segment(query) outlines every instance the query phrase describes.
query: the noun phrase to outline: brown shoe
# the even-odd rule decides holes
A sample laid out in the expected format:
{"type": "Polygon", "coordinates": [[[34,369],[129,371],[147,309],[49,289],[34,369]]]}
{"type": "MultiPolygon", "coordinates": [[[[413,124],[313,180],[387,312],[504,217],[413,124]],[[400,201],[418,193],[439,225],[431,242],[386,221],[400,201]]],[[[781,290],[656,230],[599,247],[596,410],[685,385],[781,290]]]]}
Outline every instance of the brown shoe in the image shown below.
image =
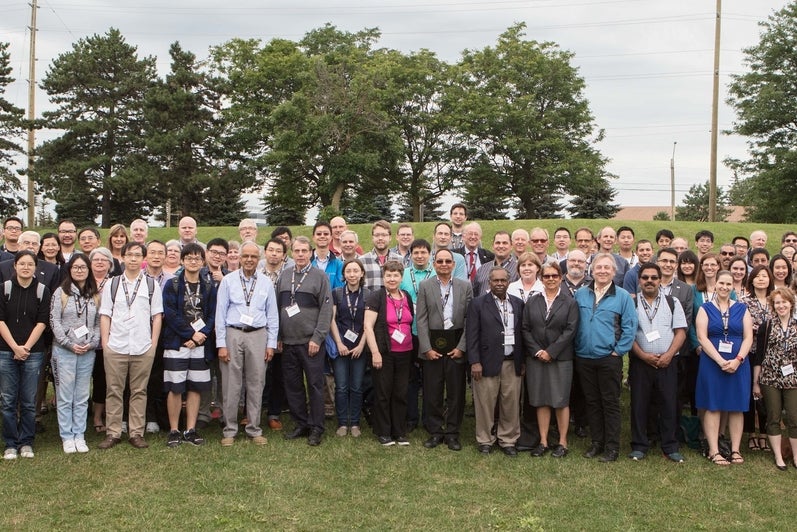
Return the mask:
{"type": "Polygon", "coordinates": [[[140,449],[144,449],[149,447],[148,443],[144,439],[142,436],[133,436],[129,438],[129,443],[135,448],[140,449]]]}
{"type": "Polygon", "coordinates": [[[271,430],[278,431],[282,430],[283,427],[281,422],[277,419],[269,419],[268,421],[268,425],[271,430]]]}
{"type": "Polygon", "coordinates": [[[224,447],[228,447],[233,446],[235,441],[234,438],[230,437],[225,437],[221,439],[221,446],[224,447]]]}
{"type": "Polygon", "coordinates": [[[111,448],[121,442],[122,439],[111,436],[107,436],[103,441],[98,444],[98,449],[106,450],[111,448]]]}
{"type": "Polygon", "coordinates": [[[250,437],[250,442],[256,445],[266,445],[267,443],[267,438],[261,435],[260,436],[250,437]]]}

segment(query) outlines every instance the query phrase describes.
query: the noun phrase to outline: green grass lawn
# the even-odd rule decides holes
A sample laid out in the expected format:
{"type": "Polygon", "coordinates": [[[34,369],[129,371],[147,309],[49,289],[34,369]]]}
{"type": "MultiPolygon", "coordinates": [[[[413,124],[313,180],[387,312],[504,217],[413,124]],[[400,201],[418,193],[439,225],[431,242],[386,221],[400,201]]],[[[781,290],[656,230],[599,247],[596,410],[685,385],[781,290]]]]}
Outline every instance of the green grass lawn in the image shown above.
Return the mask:
{"type": "MultiPolygon", "coordinates": [[[[268,445],[259,448],[239,438],[233,448],[220,448],[220,429],[215,425],[203,432],[209,442],[203,447],[166,448],[164,434],[149,437],[150,449],[137,451],[125,442],[107,452],[95,449],[101,436],[87,435],[91,453],[65,456],[60,448],[54,411],[44,417],[48,431],[36,437],[36,459],[0,463],[0,494],[4,510],[0,519],[1,530],[88,529],[203,529],[338,530],[355,528],[367,530],[753,530],[786,530],[797,516],[794,501],[797,471],[777,472],[770,453],[744,452],[745,465],[719,468],[688,449],[685,464],[670,463],[656,449],[642,462],[627,460],[629,421],[625,412],[621,459],[609,465],[580,457],[588,442],[570,436],[570,453],[565,459],[531,458],[527,452],[512,460],[499,452],[486,456],[478,455],[473,437],[473,417],[465,417],[462,452],[450,452],[444,445],[429,451],[421,445],[427,436],[420,429],[411,434],[411,447],[381,448],[366,426],[361,439],[334,437],[334,422],[330,421],[321,447],[309,447],[304,440],[284,441],[281,433],[266,430],[268,445]]],[[[622,397],[626,410],[629,398],[627,389],[622,397]]]]}

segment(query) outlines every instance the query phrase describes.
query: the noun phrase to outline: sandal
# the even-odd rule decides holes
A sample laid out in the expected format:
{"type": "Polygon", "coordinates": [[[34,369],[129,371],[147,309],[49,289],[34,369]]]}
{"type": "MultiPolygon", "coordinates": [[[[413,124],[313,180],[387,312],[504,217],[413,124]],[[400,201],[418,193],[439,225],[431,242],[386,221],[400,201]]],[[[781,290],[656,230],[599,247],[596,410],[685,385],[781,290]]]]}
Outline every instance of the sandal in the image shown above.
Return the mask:
{"type": "Polygon", "coordinates": [[[758,444],[761,450],[765,452],[770,452],[772,451],[767,438],[761,435],[758,439],[758,444]]]}
{"type": "Polygon", "coordinates": [[[740,465],[744,463],[745,461],[741,454],[737,451],[733,451],[730,456],[730,462],[731,464],[740,465]]]}
{"type": "Polygon", "coordinates": [[[719,452],[712,455],[707,458],[714,464],[720,466],[729,466],[731,462],[730,462],[723,456],[719,452]]]}
{"type": "Polygon", "coordinates": [[[101,433],[106,432],[106,428],[104,425],[100,424],[98,425],[94,425],[95,434],[96,433],[101,433]]]}
{"type": "Polygon", "coordinates": [[[751,435],[748,439],[748,449],[751,451],[760,451],[761,449],[758,442],[758,438],[755,436],[751,435]]]}

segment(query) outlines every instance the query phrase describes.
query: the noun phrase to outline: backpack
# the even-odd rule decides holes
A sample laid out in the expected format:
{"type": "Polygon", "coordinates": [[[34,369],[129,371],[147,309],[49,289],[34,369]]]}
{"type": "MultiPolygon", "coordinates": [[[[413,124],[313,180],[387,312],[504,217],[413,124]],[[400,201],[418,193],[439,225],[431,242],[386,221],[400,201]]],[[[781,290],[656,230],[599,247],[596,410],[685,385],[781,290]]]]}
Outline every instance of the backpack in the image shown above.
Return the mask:
{"type": "MultiPolygon", "coordinates": [[[[115,302],[116,295],[121,278],[121,276],[116,276],[111,279],[111,295],[112,309],[115,302]]],[[[155,289],[155,280],[145,274],[146,283],[147,282],[149,302],[151,306],[153,294],[155,289]]]]}
{"type": "MultiPolygon", "coordinates": [[[[7,279],[4,283],[4,291],[6,298],[6,302],[10,301],[12,286],[12,281],[7,279]]],[[[44,292],[44,286],[41,282],[37,283],[36,294],[38,300],[41,304],[44,292]]]]}
{"type": "MultiPolygon", "coordinates": [[[[674,300],[673,296],[665,294],[664,294],[672,315],[674,316],[675,301],[674,300]]],[[[634,300],[635,308],[638,308],[638,297],[635,297],[634,300]]]]}

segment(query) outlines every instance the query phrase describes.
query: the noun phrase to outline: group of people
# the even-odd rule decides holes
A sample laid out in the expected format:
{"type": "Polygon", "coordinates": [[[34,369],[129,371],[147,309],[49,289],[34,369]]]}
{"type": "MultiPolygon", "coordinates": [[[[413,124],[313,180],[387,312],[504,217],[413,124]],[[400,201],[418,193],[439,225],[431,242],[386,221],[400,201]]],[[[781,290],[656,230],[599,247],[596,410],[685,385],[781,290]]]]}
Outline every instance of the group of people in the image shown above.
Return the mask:
{"type": "Polygon", "coordinates": [[[218,416],[222,424],[221,446],[233,446],[241,429],[252,444],[267,444],[260,421],[265,408],[270,430],[282,430],[281,413],[287,407],[294,424],[285,439],[305,438],[313,447],[322,443],[326,413],[334,412],[338,437],[361,437],[364,417],[382,446],[410,446],[409,433],[420,425],[428,432],[424,447],[462,450],[461,430],[469,384],[473,392],[476,449],[481,453],[566,457],[571,423],[576,434],[592,438],[584,456],[609,463],[619,459],[624,356],[629,355],[627,383],[631,391],[631,460],[643,460],[656,439],[668,460],[683,462],[676,431],[686,403],[700,419],[708,458],[717,465],[742,464],[742,434],[750,433],[749,449],[771,448],[778,469],[787,469],[781,451],[781,420],[797,455],[797,340],[792,279],[797,233],[784,234],[781,252],[770,258],[760,231],[714,250],[713,234],[704,230],[695,235],[695,251],[665,228],[652,241],[636,239],[631,227],[576,230],[575,237],[564,226],[554,231],[552,251],[546,229],[496,231],[489,250],[483,246],[481,226],[468,220],[465,204],[454,204],[449,222],[435,224],[431,241],[415,237],[412,224],[399,223],[394,247],[392,225],[379,220],[371,226],[372,249],[366,253],[341,217],[315,223],[310,239],[279,226],[261,248],[253,219],[239,224],[240,243],[217,238],[198,243],[194,219],[182,218],[175,241],[148,240],[145,220],[111,228],[105,248],[95,227],[78,230],[69,220],[60,221],[57,233],[23,232],[19,218],[6,218],[0,270],[0,384],[5,458],[32,457],[37,415],[48,385],[42,374],[51,356],[59,430],[65,453],[85,452],[90,400],[95,431],[106,433],[98,448],[117,446],[125,432],[132,447],[147,448],[145,434],[168,428],[167,446],[205,443],[199,432],[218,416]]]}

